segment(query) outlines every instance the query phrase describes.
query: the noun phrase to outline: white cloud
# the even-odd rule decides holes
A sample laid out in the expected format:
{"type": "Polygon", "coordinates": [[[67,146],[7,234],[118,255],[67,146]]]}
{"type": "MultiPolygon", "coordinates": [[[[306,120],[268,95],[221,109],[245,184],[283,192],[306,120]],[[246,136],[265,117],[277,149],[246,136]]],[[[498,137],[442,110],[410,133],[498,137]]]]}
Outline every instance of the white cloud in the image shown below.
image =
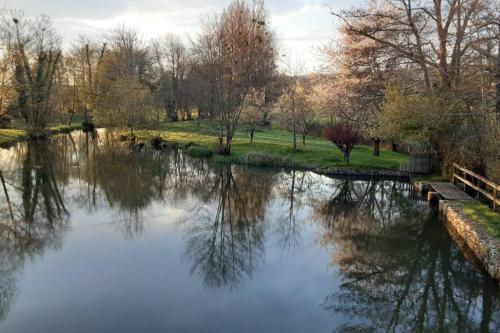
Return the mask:
{"type": "MultiPolygon", "coordinates": [[[[90,0],[83,1],[63,0],[4,0],[0,0],[0,4],[24,10],[28,15],[35,15],[41,13],[50,15],[53,19],[56,28],[63,38],[65,47],[69,46],[79,35],[102,36],[103,32],[123,23],[140,31],[146,39],[154,38],[169,32],[173,32],[187,39],[187,36],[195,37],[199,30],[204,17],[218,12],[230,3],[230,0],[90,0]]],[[[333,33],[330,23],[331,19],[328,9],[324,4],[326,0],[266,0],[271,16],[271,21],[286,52],[300,53],[308,70],[314,69],[316,65],[315,49],[329,40],[333,33]]]]}

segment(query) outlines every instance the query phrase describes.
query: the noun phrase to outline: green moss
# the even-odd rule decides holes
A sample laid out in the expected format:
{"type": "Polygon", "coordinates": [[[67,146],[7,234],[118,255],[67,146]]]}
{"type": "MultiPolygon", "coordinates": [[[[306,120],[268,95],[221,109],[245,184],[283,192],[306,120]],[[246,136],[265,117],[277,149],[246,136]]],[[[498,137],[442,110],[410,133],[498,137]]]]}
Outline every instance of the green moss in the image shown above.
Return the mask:
{"type": "Polygon", "coordinates": [[[494,212],[491,208],[484,204],[477,201],[471,202],[461,202],[459,205],[462,209],[465,214],[474,221],[478,222],[484,225],[490,234],[496,238],[500,238],[500,215],[498,212],[494,212]]]}
{"type": "MultiPolygon", "coordinates": [[[[231,155],[227,157],[213,156],[218,162],[238,163],[241,156],[251,152],[260,152],[279,156],[285,160],[290,160],[297,165],[306,166],[312,168],[323,168],[327,167],[365,169],[375,169],[398,170],[401,163],[408,163],[408,155],[385,150],[381,150],[381,156],[377,157],[373,155],[373,148],[369,146],[359,145],[352,152],[350,165],[344,162],[341,152],[330,142],[325,139],[317,137],[308,137],[305,146],[298,140],[298,149],[292,150],[292,134],[288,131],[280,129],[258,131],[255,135],[253,144],[249,142],[249,135],[243,131],[237,131],[231,150],[231,155]]],[[[199,146],[214,151],[217,140],[215,135],[207,122],[188,121],[161,124],[161,136],[168,142],[176,142],[180,145],[185,145],[189,143],[195,143],[199,146]]],[[[149,138],[155,135],[153,131],[137,131],[138,136],[149,138]]]]}

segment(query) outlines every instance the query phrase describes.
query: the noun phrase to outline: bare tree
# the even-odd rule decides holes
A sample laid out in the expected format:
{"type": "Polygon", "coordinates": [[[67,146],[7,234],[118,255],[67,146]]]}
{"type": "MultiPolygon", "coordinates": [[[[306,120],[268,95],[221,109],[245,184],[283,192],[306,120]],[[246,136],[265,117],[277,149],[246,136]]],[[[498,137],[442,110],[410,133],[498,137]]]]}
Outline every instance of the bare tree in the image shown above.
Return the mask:
{"type": "Polygon", "coordinates": [[[255,132],[262,122],[264,112],[267,106],[266,103],[266,99],[265,90],[252,90],[246,100],[242,112],[241,117],[241,121],[244,126],[250,134],[250,143],[253,143],[254,136],[255,132]]]}
{"type": "Polygon", "coordinates": [[[19,12],[12,11],[2,16],[2,27],[4,34],[10,36],[13,42],[9,45],[13,50],[14,67],[13,80],[14,87],[17,98],[16,109],[25,122],[30,136],[35,137],[45,136],[45,129],[51,110],[51,97],[53,90],[54,76],[61,57],[60,41],[52,27],[50,19],[43,15],[32,21],[19,12]]]}
{"type": "Polygon", "coordinates": [[[282,92],[277,102],[277,116],[281,124],[293,132],[293,149],[297,149],[297,132],[298,128],[297,119],[297,108],[305,107],[306,98],[302,87],[300,84],[300,75],[303,70],[303,64],[297,57],[284,60],[285,73],[281,78],[283,81],[282,87],[282,92]]]}
{"type": "Polygon", "coordinates": [[[195,45],[195,54],[203,66],[200,67],[203,77],[211,84],[214,100],[214,110],[215,120],[212,124],[217,134],[219,142],[219,152],[224,155],[230,154],[231,146],[246,97],[252,88],[259,88],[265,86],[272,77],[275,70],[275,58],[274,35],[268,26],[267,17],[267,12],[262,1],[255,1],[250,5],[241,0],[234,0],[219,17],[213,19],[206,24],[195,45]]]}
{"type": "Polygon", "coordinates": [[[107,43],[100,44],[91,40],[85,36],[80,36],[73,45],[68,55],[65,56],[64,62],[68,76],[71,91],[69,93],[73,95],[72,108],[72,112],[79,110],[83,112],[85,122],[89,127],[91,121],[89,115],[96,107],[96,103],[99,93],[99,70],[105,54],[107,43]]]}
{"type": "Polygon", "coordinates": [[[14,59],[13,36],[7,30],[2,30],[0,33],[0,127],[7,124],[7,119],[10,119],[7,115],[8,107],[13,101],[15,97],[14,93],[9,85],[14,68],[14,59]]]}
{"type": "Polygon", "coordinates": [[[180,113],[184,119],[190,119],[192,117],[187,100],[188,95],[185,87],[186,83],[189,64],[189,56],[188,51],[178,36],[171,34],[167,34],[164,38],[154,41],[152,45],[152,50],[154,61],[159,73],[160,88],[163,88],[164,94],[166,91],[168,98],[166,102],[167,107],[168,116],[171,121],[177,121],[180,113]]]}
{"type": "Polygon", "coordinates": [[[441,87],[456,87],[461,78],[462,59],[466,56],[474,40],[470,35],[473,16],[488,10],[488,0],[447,1],[437,0],[433,1],[395,0],[384,0],[382,4],[375,1],[370,1],[367,6],[338,12],[332,11],[333,15],[342,20],[349,32],[370,39],[383,46],[395,56],[405,60],[414,65],[421,71],[426,89],[431,92],[437,84],[441,87]],[[437,73],[437,77],[433,77],[433,73],[437,73]]]}

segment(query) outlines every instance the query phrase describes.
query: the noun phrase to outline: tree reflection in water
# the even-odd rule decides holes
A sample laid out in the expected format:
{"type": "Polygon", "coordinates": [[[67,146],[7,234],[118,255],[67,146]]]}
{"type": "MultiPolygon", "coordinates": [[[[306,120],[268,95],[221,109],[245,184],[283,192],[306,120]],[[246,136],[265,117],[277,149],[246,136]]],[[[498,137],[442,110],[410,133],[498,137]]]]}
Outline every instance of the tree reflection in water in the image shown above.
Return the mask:
{"type": "Polygon", "coordinates": [[[65,158],[56,145],[47,145],[34,142],[18,146],[13,150],[12,159],[4,163],[13,163],[21,167],[13,170],[8,169],[6,165],[2,165],[0,169],[8,171],[0,172],[0,179],[2,183],[2,202],[7,203],[0,208],[0,318],[5,317],[16,294],[16,282],[25,261],[43,253],[46,248],[60,248],[63,236],[68,228],[69,215],[65,206],[64,191],[64,185],[67,181],[68,174],[52,162],[65,158]]]}
{"type": "Polygon", "coordinates": [[[111,211],[115,216],[113,224],[127,238],[139,237],[145,230],[151,204],[194,205],[182,225],[186,242],[185,256],[189,259],[192,273],[200,275],[206,287],[234,289],[250,278],[263,264],[266,231],[272,230],[282,252],[286,249],[296,250],[301,245],[303,233],[319,232],[318,243],[329,251],[340,280],[337,290],[325,298],[323,308],[352,318],[353,325],[338,327],[337,331],[494,331],[498,329],[499,299],[497,287],[466,261],[435,216],[410,200],[412,191],[409,185],[395,182],[331,180],[306,172],[291,171],[287,172],[218,165],[203,159],[191,159],[181,151],[158,152],[147,146],[140,150],[121,142],[112,133],[86,134],[81,133],[52,138],[48,143],[25,143],[14,146],[0,159],[0,197],[2,204],[0,208],[0,318],[5,317],[16,295],[16,282],[26,260],[41,254],[48,248],[59,248],[69,223],[68,210],[78,208],[89,214],[99,210],[111,211]]]}
{"type": "Polygon", "coordinates": [[[192,272],[198,272],[203,278],[206,287],[217,288],[223,287],[236,288],[246,276],[250,278],[262,260],[264,248],[263,244],[265,208],[270,196],[273,185],[272,176],[262,180],[260,176],[236,167],[225,166],[215,168],[213,173],[206,179],[205,186],[198,189],[198,194],[205,203],[196,208],[197,213],[186,222],[187,247],[186,254],[192,261],[192,272]]]}
{"type": "Polygon", "coordinates": [[[499,308],[498,291],[494,283],[471,266],[450,238],[435,214],[430,214],[424,209],[416,209],[396,183],[374,182],[362,184],[343,180],[336,185],[330,198],[326,201],[318,200],[315,204],[317,209],[316,214],[323,220],[324,232],[320,242],[324,245],[335,245],[333,256],[334,264],[339,267],[340,289],[325,299],[324,308],[346,315],[363,324],[345,325],[336,330],[345,332],[358,331],[421,332],[425,331],[452,332],[468,332],[472,331],[489,332],[498,329],[499,308]]]}
{"type": "Polygon", "coordinates": [[[276,186],[281,197],[285,202],[284,206],[285,210],[278,218],[276,224],[277,233],[279,236],[279,244],[282,250],[291,250],[293,253],[302,242],[300,226],[308,219],[304,216],[298,216],[301,212],[302,208],[307,204],[306,201],[309,195],[313,181],[310,173],[292,170],[289,172],[283,172],[276,186]]]}

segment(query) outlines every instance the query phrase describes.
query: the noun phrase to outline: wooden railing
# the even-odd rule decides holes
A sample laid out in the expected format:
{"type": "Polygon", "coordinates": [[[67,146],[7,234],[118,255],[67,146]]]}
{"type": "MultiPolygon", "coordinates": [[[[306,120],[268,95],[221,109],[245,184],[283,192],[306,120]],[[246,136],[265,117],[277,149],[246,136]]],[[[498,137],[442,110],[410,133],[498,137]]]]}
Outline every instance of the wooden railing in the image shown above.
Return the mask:
{"type": "Polygon", "coordinates": [[[457,185],[457,180],[463,184],[464,191],[466,186],[468,186],[484,196],[488,200],[492,201],[493,210],[496,211],[497,207],[500,206],[500,199],[497,198],[500,193],[500,186],[494,182],[457,164],[454,162],[453,181],[457,185]]]}

